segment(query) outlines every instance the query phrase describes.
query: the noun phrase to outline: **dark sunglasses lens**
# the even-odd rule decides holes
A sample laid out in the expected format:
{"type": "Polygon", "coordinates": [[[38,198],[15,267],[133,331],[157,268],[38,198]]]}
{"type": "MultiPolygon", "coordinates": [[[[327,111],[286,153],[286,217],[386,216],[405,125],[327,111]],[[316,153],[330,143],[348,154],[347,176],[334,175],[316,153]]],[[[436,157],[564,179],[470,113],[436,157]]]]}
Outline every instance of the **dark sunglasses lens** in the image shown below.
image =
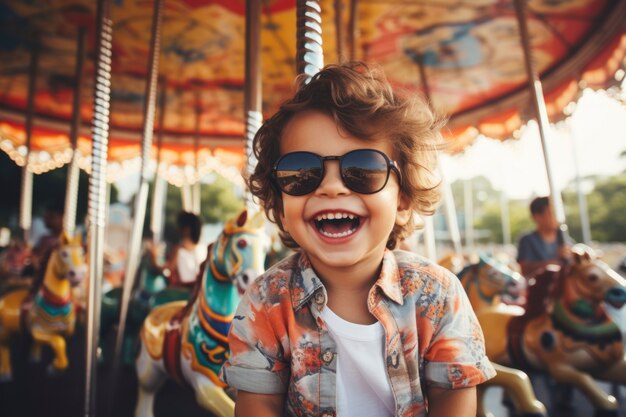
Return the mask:
{"type": "Polygon", "coordinates": [[[279,161],[276,167],[276,180],[280,189],[287,194],[296,196],[299,195],[304,195],[314,191],[320,185],[322,178],[322,160],[314,154],[297,152],[283,156],[279,161]]]}
{"type": "Polygon", "coordinates": [[[344,156],[341,162],[341,171],[345,184],[353,191],[364,194],[370,194],[378,192],[385,186],[388,176],[388,166],[387,161],[381,153],[370,150],[358,150],[349,153],[344,156]]]}

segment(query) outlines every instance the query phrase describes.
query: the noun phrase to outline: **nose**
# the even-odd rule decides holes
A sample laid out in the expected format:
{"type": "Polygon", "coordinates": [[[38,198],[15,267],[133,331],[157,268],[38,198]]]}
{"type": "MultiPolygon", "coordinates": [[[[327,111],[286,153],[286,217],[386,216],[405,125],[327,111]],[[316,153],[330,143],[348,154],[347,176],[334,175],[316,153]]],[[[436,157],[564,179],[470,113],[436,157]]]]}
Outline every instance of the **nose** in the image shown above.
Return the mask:
{"type": "Polygon", "coordinates": [[[321,183],[316,191],[316,195],[331,196],[344,195],[349,193],[350,191],[344,184],[340,174],[340,170],[339,161],[331,160],[326,160],[324,168],[324,176],[321,183]]]}

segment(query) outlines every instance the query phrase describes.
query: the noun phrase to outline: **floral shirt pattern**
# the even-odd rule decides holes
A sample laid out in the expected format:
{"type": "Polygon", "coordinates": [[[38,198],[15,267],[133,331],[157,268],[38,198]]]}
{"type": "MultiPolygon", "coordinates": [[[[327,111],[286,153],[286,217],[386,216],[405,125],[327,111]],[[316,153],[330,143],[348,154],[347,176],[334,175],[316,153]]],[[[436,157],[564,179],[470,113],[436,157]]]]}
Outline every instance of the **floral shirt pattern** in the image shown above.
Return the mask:
{"type": "MultiPolygon", "coordinates": [[[[221,379],[234,388],[256,393],[285,394],[285,415],[302,417],[317,416],[328,417],[336,415],[336,373],[337,363],[336,346],[320,313],[326,304],[327,292],[304,254],[294,254],[275,265],[255,281],[246,293],[237,310],[229,333],[230,357],[222,368],[221,379]]],[[[483,335],[463,288],[453,274],[421,257],[405,251],[385,251],[380,276],[368,295],[368,308],[385,329],[385,353],[386,369],[395,399],[397,417],[426,417],[427,407],[424,395],[427,385],[451,389],[475,386],[494,376],[495,372],[485,354],[483,335]]]]}

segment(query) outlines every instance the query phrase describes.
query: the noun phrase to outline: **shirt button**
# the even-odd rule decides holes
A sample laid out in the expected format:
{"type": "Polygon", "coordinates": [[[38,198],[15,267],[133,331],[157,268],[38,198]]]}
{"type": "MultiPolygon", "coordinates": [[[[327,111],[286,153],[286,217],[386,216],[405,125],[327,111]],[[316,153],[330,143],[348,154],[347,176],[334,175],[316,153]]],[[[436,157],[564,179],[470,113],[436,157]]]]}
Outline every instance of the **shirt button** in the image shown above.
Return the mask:
{"type": "Polygon", "coordinates": [[[323,292],[321,291],[320,291],[315,294],[315,303],[319,305],[323,305],[325,302],[325,296],[323,292]]]}
{"type": "Polygon", "coordinates": [[[322,355],[322,360],[327,364],[328,364],[333,361],[334,356],[333,352],[329,350],[326,350],[322,355]]]}

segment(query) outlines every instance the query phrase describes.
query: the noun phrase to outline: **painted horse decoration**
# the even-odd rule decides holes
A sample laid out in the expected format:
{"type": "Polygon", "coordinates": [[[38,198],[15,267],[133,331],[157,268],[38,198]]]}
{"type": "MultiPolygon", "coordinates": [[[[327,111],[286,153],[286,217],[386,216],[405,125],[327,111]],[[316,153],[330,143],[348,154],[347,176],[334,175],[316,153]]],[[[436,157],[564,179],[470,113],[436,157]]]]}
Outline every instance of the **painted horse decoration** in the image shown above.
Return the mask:
{"type": "Polygon", "coordinates": [[[48,346],[54,351],[54,359],[48,371],[53,372],[62,372],[70,365],[67,357],[65,338],[74,334],[76,319],[75,310],[72,298],[72,288],[84,280],[87,271],[84,253],[79,237],[71,241],[64,233],[58,245],[52,249],[42,264],[39,279],[40,284],[31,289],[17,289],[6,293],[0,299],[0,380],[12,380],[10,360],[10,338],[17,333],[29,333],[32,337],[32,355],[35,360],[41,359],[41,349],[44,344],[48,346]]]}
{"type": "Polygon", "coordinates": [[[517,300],[523,297],[523,293],[525,289],[525,279],[519,273],[512,270],[504,264],[484,254],[480,254],[478,263],[464,267],[457,275],[461,282],[475,311],[481,310],[485,307],[497,305],[504,301],[507,304],[517,304],[517,300]]]}
{"type": "Polygon", "coordinates": [[[188,302],[173,302],[156,307],[145,320],[141,333],[141,348],[136,363],[139,386],[138,400],[135,415],[139,417],[153,417],[153,403],[155,395],[168,376],[182,383],[186,383],[194,389],[198,403],[219,417],[232,417],[234,413],[234,403],[224,391],[224,385],[218,378],[218,374],[229,353],[227,334],[242,293],[253,280],[263,272],[264,259],[269,243],[264,227],[264,216],[261,211],[249,219],[245,209],[238,217],[226,223],[223,232],[209,248],[208,257],[201,269],[202,276],[194,297],[188,302]]]}
{"type": "MultiPolygon", "coordinates": [[[[525,280],[519,273],[512,270],[504,264],[484,254],[480,254],[478,263],[468,265],[459,272],[458,276],[467,294],[474,311],[478,314],[487,309],[501,305],[504,297],[516,301],[524,291],[525,285],[525,280]]],[[[479,396],[477,417],[485,417],[489,415],[484,408],[483,396],[486,388],[490,386],[499,386],[503,388],[512,402],[518,416],[527,417],[542,417],[547,415],[545,406],[537,399],[527,374],[519,370],[493,363],[497,376],[481,385],[478,390],[479,396]]],[[[517,309],[521,315],[522,308],[509,306],[517,309]]]]}
{"type": "Polygon", "coordinates": [[[624,343],[619,328],[605,312],[604,302],[619,310],[626,302],[626,280],[602,261],[598,260],[591,249],[583,245],[575,245],[572,249],[573,259],[571,263],[560,266],[549,266],[528,285],[528,301],[525,312],[501,305],[478,312],[477,316],[485,334],[487,355],[494,362],[523,369],[534,369],[547,371],[556,382],[574,385],[589,399],[596,409],[596,416],[618,416],[618,405],[616,399],[599,388],[593,378],[626,386],[626,362],[624,358],[624,343]]]}

